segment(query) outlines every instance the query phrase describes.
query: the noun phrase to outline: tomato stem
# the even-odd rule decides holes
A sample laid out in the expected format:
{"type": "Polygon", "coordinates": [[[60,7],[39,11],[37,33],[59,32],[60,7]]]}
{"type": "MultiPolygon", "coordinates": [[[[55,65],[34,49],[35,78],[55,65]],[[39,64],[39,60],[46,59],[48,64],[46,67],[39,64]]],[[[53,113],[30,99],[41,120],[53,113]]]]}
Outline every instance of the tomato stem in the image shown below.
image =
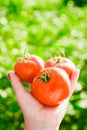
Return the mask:
{"type": "Polygon", "coordinates": [[[55,67],[57,65],[60,65],[62,62],[60,58],[59,57],[55,63],[55,67]]]}
{"type": "Polygon", "coordinates": [[[21,62],[26,62],[30,61],[30,55],[25,55],[27,56],[24,56],[18,60],[21,62]]]}
{"type": "Polygon", "coordinates": [[[50,79],[50,73],[49,72],[45,73],[47,72],[42,72],[42,77],[37,78],[45,82],[48,82],[50,79]]]}

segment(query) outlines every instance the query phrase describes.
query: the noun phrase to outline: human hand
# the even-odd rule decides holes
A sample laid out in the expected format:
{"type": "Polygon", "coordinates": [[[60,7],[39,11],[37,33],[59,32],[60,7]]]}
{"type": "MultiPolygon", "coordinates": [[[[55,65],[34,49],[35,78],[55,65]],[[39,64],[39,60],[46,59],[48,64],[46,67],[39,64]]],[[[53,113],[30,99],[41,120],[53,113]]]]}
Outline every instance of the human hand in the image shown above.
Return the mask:
{"type": "MultiPolygon", "coordinates": [[[[11,82],[16,95],[17,100],[23,113],[25,126],[24,130],[58,130],[59,127],[61,122],[62,122],[64,116],[67,108],[68,102],[70,97],[63,101],[60,105],[53,107],[49,107],[42,104],[36,99],[34,97],[31,93],[32,92],[29,92],[25,89],[20,80],[13,72],[10,72],[8,75],[9,78],[11,82]]],[[[75,88],[75,85],[78,79],[79,75],[79,70],[75,70],[72,75],[71,78],[71,92],[70,96],[71,96],[75,88]]]]}

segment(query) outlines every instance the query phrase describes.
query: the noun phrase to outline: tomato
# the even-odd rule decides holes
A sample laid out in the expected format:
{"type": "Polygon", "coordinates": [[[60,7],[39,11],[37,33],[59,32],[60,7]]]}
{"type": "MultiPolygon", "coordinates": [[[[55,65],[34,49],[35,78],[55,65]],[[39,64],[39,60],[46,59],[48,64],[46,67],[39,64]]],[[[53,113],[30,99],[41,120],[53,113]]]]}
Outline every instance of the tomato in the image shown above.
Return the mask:
{"type": "Polygon", "coordinates": [[[48,68],[44,68],[41,72],[40,71],[34,79],[31,86],[31,91],[35,98],[39,100],[42,103],[49,106],[54,106],[59,104],[69,96],[70,92],[70,81],[68,76],[66,72],[63,70],[59,68],[55,67],[50,67],[48,68]]]}
{"type": "Polygon", "coordinates": [[[32,82],[34,78],[41,69],[44,68],[44,62],[39,56],[33,55],[28,55],[30,56],[25,56],[20,59],[18,59],[18,60],[14,66],[14,71],[16,75],[18,75],[22,82],[31,83],[32,82]]]}
{"type": "Polygon", "coordinates": [[[75,69],[75,65],[74,64],[70,59],[63,57],[54,57],[50,59],[45,62],[45,68],[50,67],[54,67],[54,66],[62,69],[67,72],[67,73],[69,77],[70,78],[74,69],[75,69]]]}

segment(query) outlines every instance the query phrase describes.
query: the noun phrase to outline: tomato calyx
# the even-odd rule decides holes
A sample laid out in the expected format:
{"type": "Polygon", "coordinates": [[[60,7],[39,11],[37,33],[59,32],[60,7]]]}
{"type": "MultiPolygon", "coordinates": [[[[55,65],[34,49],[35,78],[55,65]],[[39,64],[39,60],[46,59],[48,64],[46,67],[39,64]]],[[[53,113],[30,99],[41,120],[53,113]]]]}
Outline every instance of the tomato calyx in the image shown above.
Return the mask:
{"type": "Polygon", "coordinates": [[[48,71],[46,72],[42,72],[42,76],[40,77],[37,78],[41,80],[43,80],[41,81],[48,82],[50,79],[50,72],[48,71]]]}
{"type": "Polygon", "coordinates": [[[56,58],[58,59],[54,59],[55,61],[54,65],[57,66],[55,65],[60,65],[62,62],[61,58],[56,58]]]}
{"type": "Polygon", "coordinates": [[[30,57],[31,56],[28,55],[24,56],[17,61],[19,62],[29,62],[30,61],[30,57]]]}

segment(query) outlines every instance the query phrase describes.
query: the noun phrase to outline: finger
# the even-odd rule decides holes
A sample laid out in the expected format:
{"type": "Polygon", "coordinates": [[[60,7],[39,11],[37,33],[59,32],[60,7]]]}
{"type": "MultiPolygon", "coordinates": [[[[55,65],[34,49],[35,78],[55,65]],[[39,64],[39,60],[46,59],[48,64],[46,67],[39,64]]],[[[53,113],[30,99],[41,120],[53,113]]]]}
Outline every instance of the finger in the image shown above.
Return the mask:
{"type": "Polygon", "coordinates": [[[71,94],[72,94],[75,88],[75,86],[78,80],[80,71],[79,69],[75,69],[77,70],[73,71],[73,73],[71,77],[71,81],[70,79],[71,83],[71,94]]]}

